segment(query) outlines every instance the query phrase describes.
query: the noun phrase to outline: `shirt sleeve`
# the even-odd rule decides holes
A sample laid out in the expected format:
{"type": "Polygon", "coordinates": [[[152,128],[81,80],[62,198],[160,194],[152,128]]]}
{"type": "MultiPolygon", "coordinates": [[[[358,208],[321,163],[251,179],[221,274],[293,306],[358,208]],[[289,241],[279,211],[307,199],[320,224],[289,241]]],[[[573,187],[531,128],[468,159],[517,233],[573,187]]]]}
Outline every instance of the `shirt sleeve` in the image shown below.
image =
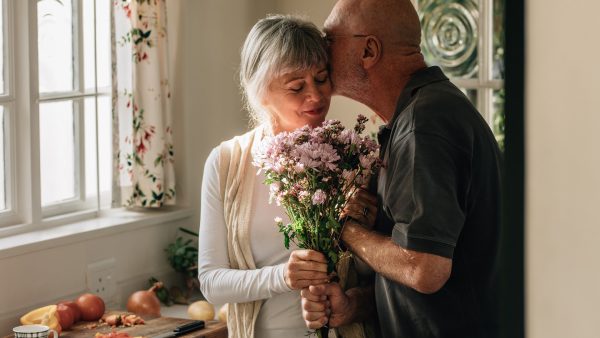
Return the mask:
{"type": "Polygon", "coordinates": [[[247,270],[231,269],[229,263],[226,226],[224,218],[224,207],[221,199],[219,177],[219,151],[216,147],[210,154],[205,164],[202,183],[198,259],[198,274],[201,292],[208,301],[214,304],[235,303],[246,302],[269,298],[277,294],[291,291],[284,279],[284,273],[285,263],[272,266],[266,266],[259,269],[247,270]]]}
{"type": "Polygon", "coordinates": [[[466,197],[469,185],[469,162],[464,151],[439,135],[421,133],[413,131],[392,145],[389,163],[387,198],[389,211],[395,224],[392,231],[392,240],[397,244],[407,249],[452,258],[456,244],[461,233],[466,217],[466,197]]]}

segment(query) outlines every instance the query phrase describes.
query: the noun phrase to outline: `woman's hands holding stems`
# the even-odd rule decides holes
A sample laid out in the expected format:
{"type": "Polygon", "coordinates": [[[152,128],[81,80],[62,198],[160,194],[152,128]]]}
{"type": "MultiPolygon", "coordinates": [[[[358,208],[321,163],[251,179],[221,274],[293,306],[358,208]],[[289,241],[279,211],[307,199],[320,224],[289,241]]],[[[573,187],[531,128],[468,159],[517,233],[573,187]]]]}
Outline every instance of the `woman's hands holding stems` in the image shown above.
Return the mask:
{"type": "Polygon", "coordinates": [[[314,250],[305,249],[305,250],[293,250],[285,267],[284,272],[285,283],[292,289],[297,290],[305,288],[311,285],[318,285],[327,283],[329,281],[329,277],[327,273],[327,260],[323,254],[314,250]]]}

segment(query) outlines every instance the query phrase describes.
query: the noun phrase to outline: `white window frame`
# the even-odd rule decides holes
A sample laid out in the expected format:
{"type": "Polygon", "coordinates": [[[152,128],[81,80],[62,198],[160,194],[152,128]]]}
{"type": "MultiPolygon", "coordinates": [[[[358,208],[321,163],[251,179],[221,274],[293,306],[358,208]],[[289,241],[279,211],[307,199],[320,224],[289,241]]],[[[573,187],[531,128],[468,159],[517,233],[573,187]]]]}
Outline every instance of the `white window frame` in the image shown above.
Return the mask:
{"type": "Polygon", "coordinates": [[[111,96],[110,88],[98,89],[96,41],[94,40],[94,55],[95,89],[86,91],[84,79],[83,40],[83,1],[93,2],[94,18],[94,39],[96,38],[96,0],[73,0],[74,15],[75,61],[75,91],[66,93],[39,94],[37,22],[37,0],[1,0],[5,5],[5,21],[6,33],[5,64],[9,69],[5,86],[8,90],[8,95],[0,96],[0,104],[7,106],[5,138],[7,211],[0,213],[0,238],[24,232],[37,230],[99,216],[101,205],[99,180],[98,125],[98,99],[103,96],[111,96]],[[75,143],[76,154],[75,160],[76,172],[80,172],[76,179],[76,199],[42,207],[41,202],[39,107],[41,103],[61,101],[72,100],[74,105],[75,143]],[[84,102],[86,98],[95,98],[95,118],[96,196],[91,201],[86,199],[85,183],[84,110],[84,102]],[[28,20],[13,20],[13,18],[28,18],[28,20]]]}

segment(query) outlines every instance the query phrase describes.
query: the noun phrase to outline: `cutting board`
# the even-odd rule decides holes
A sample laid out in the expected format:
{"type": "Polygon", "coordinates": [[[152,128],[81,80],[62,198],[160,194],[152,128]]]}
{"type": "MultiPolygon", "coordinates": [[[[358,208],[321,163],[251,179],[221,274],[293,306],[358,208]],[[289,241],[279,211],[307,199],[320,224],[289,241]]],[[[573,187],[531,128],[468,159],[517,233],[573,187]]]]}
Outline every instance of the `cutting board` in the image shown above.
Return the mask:
{"type": "MultiPolygon", "coordinates": [[[[172,330],[178,326],[191,322],[193,320],[187,319],[164,317],[160,317],[154,319],[146,320],[145,324],[132,327],[123,328],[123,327],[112,328],[106,325],[90,328],[91,322],[80,322],[76,324],[68,331],[64,331],[60,334],[60,338],[93,338],[96,333],[108,333],[113,330],[121,332],[126,332],[133,337],[140,336],[151,338],[153,336],[172,330]]],[[[194,331],[179,337],[184,338],[227,338],[228,334],[226,324],[218,321],[207,322],[205,329],[194,331]]],[[[13,337],[12,335],[4,338],[13,337]]]]}

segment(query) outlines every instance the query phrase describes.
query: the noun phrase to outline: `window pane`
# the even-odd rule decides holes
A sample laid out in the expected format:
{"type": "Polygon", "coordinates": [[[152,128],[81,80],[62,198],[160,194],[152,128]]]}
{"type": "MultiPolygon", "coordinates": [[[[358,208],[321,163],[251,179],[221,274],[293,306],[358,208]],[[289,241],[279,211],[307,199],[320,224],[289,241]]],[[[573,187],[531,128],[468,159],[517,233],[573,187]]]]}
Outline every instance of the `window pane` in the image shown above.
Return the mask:
{"type": "Polygon", "coordinates": [[[504,0],[494,0],[494,6],[493,11],[494,17],[493,56],[493,75],[494,79],[504,79],[504,47],[505,43],[504,36],[504,0]]]}
{"type": "Polygon", "coordinates": [[[71,0],[38,0],[38,31],[39,87],[40,93],[71,91],[74,90],[75,67],[74,58],[74,43],[73,6],[71,0]]]}
{"type": "Polygon", "coordinates": [[[6,28],[4,22],[5,5],[3,0],[0,0],[0,94],[5,94],[5,76],[6,72],[4,63],[5,57],[4,53],[5,49],[4,45],[5,41],[6,28]]]}
{"type": "Polygon", "coordinates": [[[75,198],[77,196],[76,191],[75,118],[74,101],[62,101],[58,102],[44,103],[40,104],[40,145],[41,185],[42,205],[44,206],[66,200],[75,198]]]}
{"type": "Polygon", "coordinates": [[[0,168],[0,210],[6,210],[6,201],[7,197],[6,186],[6,181],[5,168],[7,165],[5,150],[6,150],[5,133],[5,113],[4,115],[5,110],[4,106],[0,106],[0,168]]]}
{"type": "Polygon", "coordinates": [[[112,82],[111,75],[111,59],[110,24],[110,0],[96,0],[96,10],[95,14],[96,18],[96,27],[94,27],[94,1],[83,1],[84,44],[85,89],[95,91],[96,82],[96,75],[98,82],[98,88],[109,88],[112,82]],[[97,63],[97,74],[95,74],[94,64],[95,60],[97,63]],[[96,52],[96,60],[93,52],[96,52]],[[96,41],[96,46],[93,45],[96,41]]]}
{"type": "Polygon", "coordinates": [[[499,90],[495,90],[493,94],[493,106],[494,110],[493,121],[492,128],[493,126],[493,131],[497,140],[501,150],[504,150],[505,123],[505,117],[504,104],[505,100],[504,89],[499,90]]]}
{"type": "Polygon", "coordinates": [[[97,56],[98,78],[98,88],[109,88],[112,83],[111,51],[110,30],[110,20],[111,0],[96,0],[96,19],[97,25],[96,29],[97,39],[97,56]]]}
{"type": "Polygon", "coordinates": [[[84,49],[84,81],[86,90],[95,90],[95,73],[94,64],[95,60],[94,53],[94,40],[95,42],[94,33],[94,1],[83,1],[83,33],[84,37],[83,41],[84,49]]]}
{"type": "Polygon", "coordinates": [[[479,13],[476,1],[472,0],[457,0],[453,1],[443,0],[419,0],[418,7],[423,33],[422,42],[422,49],[426,62],[430,65],[439,65],[449,77],[476,78],[478,74],[477,54],[478,50],[478,19],[479,13]]]}

